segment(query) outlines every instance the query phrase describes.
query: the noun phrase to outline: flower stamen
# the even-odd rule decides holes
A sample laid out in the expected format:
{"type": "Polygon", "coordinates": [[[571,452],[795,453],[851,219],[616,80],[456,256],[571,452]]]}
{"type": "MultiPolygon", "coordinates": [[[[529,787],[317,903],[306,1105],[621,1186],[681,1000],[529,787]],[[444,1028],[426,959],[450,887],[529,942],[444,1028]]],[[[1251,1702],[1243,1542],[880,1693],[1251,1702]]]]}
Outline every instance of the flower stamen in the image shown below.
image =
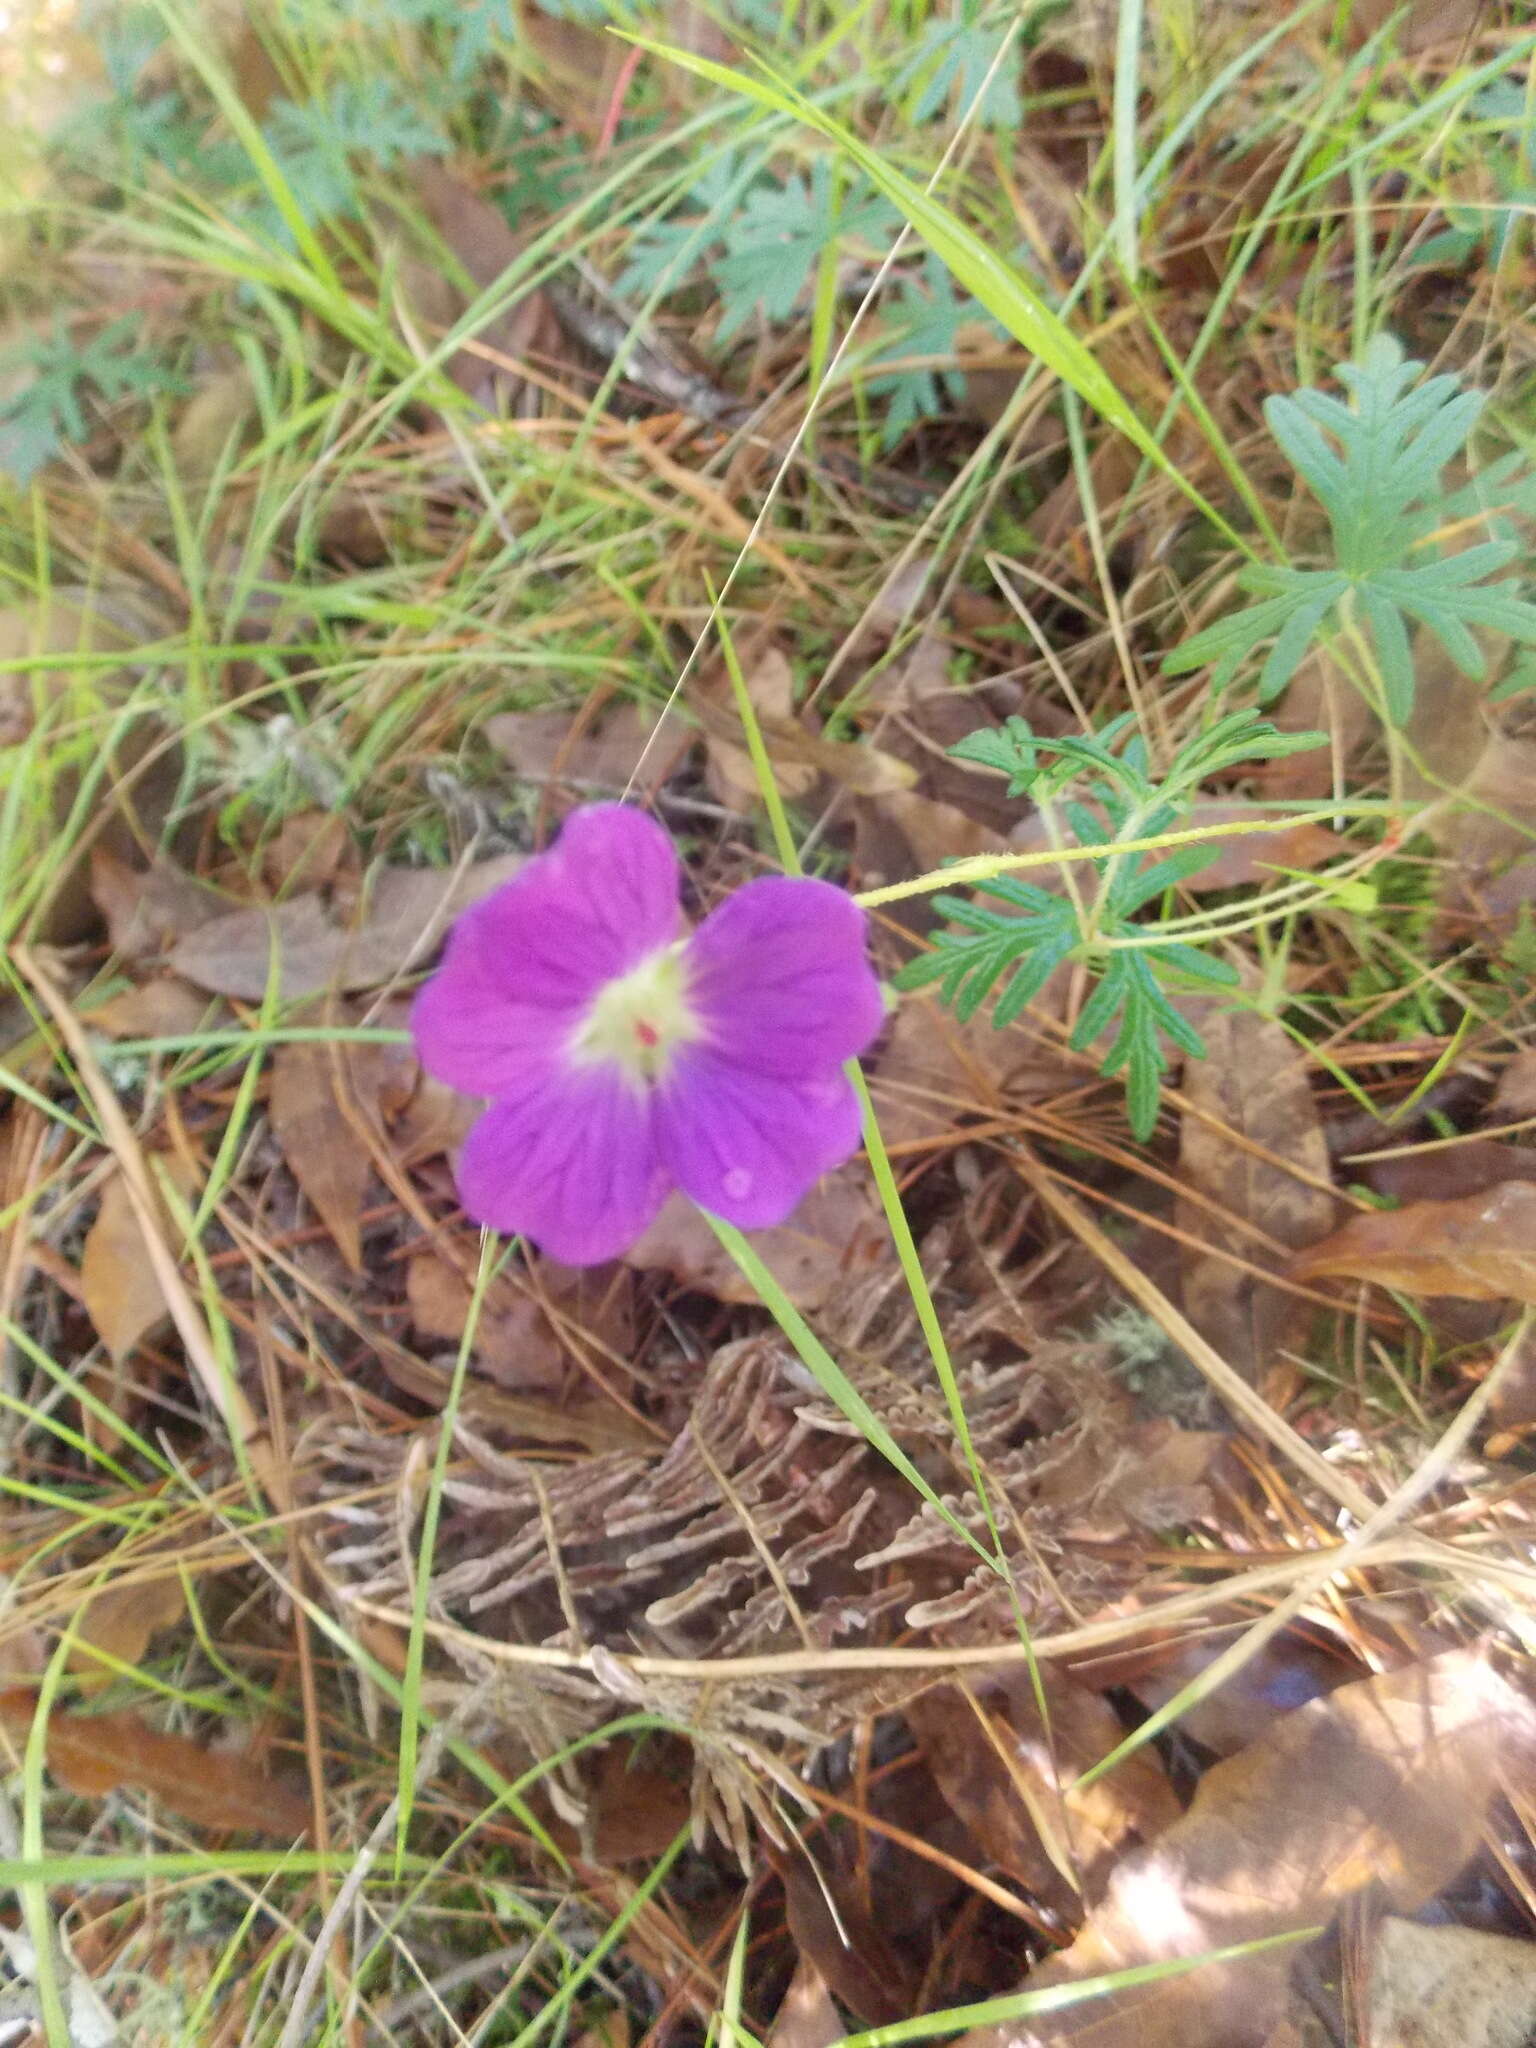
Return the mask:
{"type": "Polygon", "coordinates": [[[665,1077],[677,1048],[698,1039],[704,1030],[688,999],[687,979],[681,947],[673,944],[652,954],[629,972],[602,986],[569,1044],[571,1061],[579,1067],[601,1061],[616,1065],[631,1084],[644,1089],[665,1077]]]}

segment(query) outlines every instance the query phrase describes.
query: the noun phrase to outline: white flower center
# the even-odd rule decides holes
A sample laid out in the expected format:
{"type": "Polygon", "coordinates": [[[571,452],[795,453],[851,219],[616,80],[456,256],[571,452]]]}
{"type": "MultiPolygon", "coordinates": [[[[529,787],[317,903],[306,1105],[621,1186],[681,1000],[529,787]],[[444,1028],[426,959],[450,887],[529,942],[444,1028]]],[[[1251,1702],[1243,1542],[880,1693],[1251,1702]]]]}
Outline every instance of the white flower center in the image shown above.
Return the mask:
{"type": "Polygon", "coordinates": [[[680,944],[654,952],[626,974],[604,985],[570,1042],[570,1056],[577,1065],[605,1062],[617,1065],[629,1081],[642,1088],[664,1077],[676,1049],[701,1037],[704,1028],[689,1003],[686,972],[680,944]]]}

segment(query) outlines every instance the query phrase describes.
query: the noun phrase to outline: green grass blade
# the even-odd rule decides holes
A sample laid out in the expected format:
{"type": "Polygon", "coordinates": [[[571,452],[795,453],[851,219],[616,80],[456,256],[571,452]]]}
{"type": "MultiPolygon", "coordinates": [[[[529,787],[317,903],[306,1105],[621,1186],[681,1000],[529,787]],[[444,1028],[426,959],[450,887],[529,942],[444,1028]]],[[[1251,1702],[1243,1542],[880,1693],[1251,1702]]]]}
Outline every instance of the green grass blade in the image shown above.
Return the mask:
{"type": "Polygon", "coordinates": [[[999,257],[969,226],[831,115],[814,105],[771,72],[758,79],[687,51],[635,36],[638,46],[760,106],[796,117],[844,152],[898,209],[964,288],[1063,383],[1114,425],[1179,488],[1185,497],[1234,546],[1249,555],[1253,549],[1204,498],[1168,456],[1088,348],[1028,280],[999,257]]]}

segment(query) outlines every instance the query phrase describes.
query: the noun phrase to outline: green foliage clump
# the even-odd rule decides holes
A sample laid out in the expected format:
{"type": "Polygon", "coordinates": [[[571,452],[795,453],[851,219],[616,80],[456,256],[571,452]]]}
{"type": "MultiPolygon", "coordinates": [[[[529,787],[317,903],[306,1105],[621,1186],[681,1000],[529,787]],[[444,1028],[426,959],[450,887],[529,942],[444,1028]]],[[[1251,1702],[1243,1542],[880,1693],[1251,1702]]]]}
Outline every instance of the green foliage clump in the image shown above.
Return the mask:
{"type": "MultiPolygon", "coordinates": [[[[1267,400],[1264,413],[1274,439],[1329,515],[1334,565],[1320,570],[1256,564],[1243,569],[1239,581],[1261,601],[1206,628],[1165,658],[1165,671],[1179,674],[1211,663],[1214,688],[1228,684],[1257,649],[1270,648],[1258,678],[1258,700],[1266,704],[1281,692],[1326,624],[1358,623],[1368,633],[1389,720],[1400,728],[1413,710],[1414,675],[1407,621],[1415,620],[1435,634],[1456,666],[1473,679],[1483,677],[1487,663],[1474,627],[1536,643],[1536,606],[1518,596],[1513,582],[1485,582],[1520,551],[1515,537],[1496,538],[1451,555],[1435,551],[1431,535],[1446,524],[1482,511],[1488,481],[1449,496],[1440,490],[1442,471],[1463,452],[1485,396],[1462,388],[1453,374],[1421,379],[1422,364],[1406,360],[1396,340],[1381,334],[1356,361],[1337,368],[1350,402],[1309,387],[1267,400]]],[[[1512,466],[1500,465],[1500,484],[1513,481],[1512,466]]]]}
{"type": "Polygon", "coordinates": [[[1197,940],[1137,919],[1146,906],[1213,860],[1216,847],[1198,842],[1145,862],[1135,843],[1174,831],[1203,780],[1226,766],[1304,751],[1324,742],[1320,733],[1285,734],[1246,711],[1230,714],[1184,744],[1161,782],[1150,778],[1146,748],[1128,713],[1089,737],[1037,738],[1020,717],[958,743],[954,756],[1005,772],[1010,796],[1028,796],[1049,818],[1056,807],[1081,846],[1102,849],[1070,868],[1091,883],[1091,899],[1072,887],[1060,895],[1003,873],[978,885],[977,894],[1003,906],[940,895],[934,905],[953,927],[936,934],[933,951],[910,962],[898,981],[906,989],[936,982],[940,998],[967,1019],[1000,987],[992,1020],[999,1029],[1015,1019],[1061,965],[1082,962],[1098,977],[1071,1037],[1072,1048],[1084,1051],[1113,1026],[1116,1033],[1100,1068],[1107,1076],[1124,1072],[1131,1128],[1145,1138],[1156,1124],[1167,1039],[1192,1057],[1204,1055],[1204,1042],[1171,1000],[1168,984],[1227,988],[1238,980],[1234,969],[1197,940]]]}
{"type": "Polygon", "coordinates": [[[76,444],[86,439],[92,403],[107,403],[131,397],[144,398],[183,389],[178,373],[158,356],[138,349],[135,319],[127,315],[105,325],[89,338],[77,338],[57,316],[51,334],[32,338],[0,356],[0,375],[20,373],[14,393],[0,405],[0,469],[24,485],[66,444],[76,444]]]}

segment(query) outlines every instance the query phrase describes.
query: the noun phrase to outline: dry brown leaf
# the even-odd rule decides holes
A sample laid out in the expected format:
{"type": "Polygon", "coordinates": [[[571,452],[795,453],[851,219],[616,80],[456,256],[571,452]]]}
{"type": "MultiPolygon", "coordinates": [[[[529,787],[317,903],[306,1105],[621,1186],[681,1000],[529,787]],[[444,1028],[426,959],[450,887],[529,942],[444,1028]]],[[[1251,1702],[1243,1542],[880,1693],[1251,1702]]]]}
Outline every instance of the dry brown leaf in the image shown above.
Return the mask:
{"type": "MultiPolygon", "coordinates": [[[[613,1402],[605,1400],[561,1402],[516,1395],[476,1377],[462,1388],[459,1413],[477,1428],[501,1432],[508,1440],[577,1446],[596,1454],[612,1451],[655,1450],[656,1434],[613,1402]]],[[[380,1367],[396,1387],[438,1411],[447,1404],[454,1379],[454,1371],[391,1346],[379,1354],[380,1367]]]]}
{"type": "MultiPolygon", "coordinates": [[[[473,1353],[480,1368],[500,1386],[517,1393],[546,1393],[558,1390],[565,1380],[564,1354],[552,1328],[538,1306],[505,1277],[499,1277],[485,1290],[476,1327],[473,1353]]],[[[474,1298],[470,1283],[447,1261],[429,1249],[414,1255],[407,1266],[407,1292],[412,1322],[418,1336],[457,1345],[463,1337],[474,1298]]]]}
{"type": "Polygon", "coordinates": [[[635,1739],[626,1737],[606,1743],[598,1754],[587,1792],[586,1836],[590,1858],[604,1867],[641,1858],[651,1861],[659,1857],[690,1819],[692,1755],[685,1741],[659,1734],[635,1739]]]}
{"type": "Polygon", "coordinates": [[[206,995],[173,976],[161,975],[117,993],[82,1016],[92,1029],[117,1039],[187,1036],[206,1028],[216,1004],[206,995]]]}
{"type": "MultiPolygon", "coordinates": [[[[870,1083],[887,1145],[947,1136],[965,1116],[999,1115],[1009,1102],[1044,1100],[1083,1083],[1086,1065],[1021,1023],[994,1030],[989,1008],[963,1023],[927,991],[904,995],[870,1083]]],[[[1040,1000],[1049,1004],[1050,990],[1040,1000]]]]}
{"type": "MultiPolygon", "coordinates": [[[[761,715],[758,720],[779,787],[791,793],[804,775],[823,776],[842,789],[867,797],[882,797],[911,788],[917,779],[916,771],[895,756],[862,741],[828,740],[810,732],[793,718],[761,715]]],[[[745,751],[744,729],[733,705],[713,702],[701,693],[691,702],[711,748],[721,743],[745,751]]],[[[756,782],[753,777],[751,801],[755,802],[756,782]]]]}
{"type": "Polygon", "coordinates": [[[1391,1156],[1363,1161],[1356,1169],[1362,1182],[1376,1193],[1406,1205],[1422,1201],[1445,1201],[1483,1194],[1503,1181],[1536,1179],[1536,1146],[1508,1143],[1491,1138],[1472,1138],[1438,1150],[1422,1151],[1410,1148],[1391,1156]]]}
{"type": "Polygon", "coordinates": [[[368,1112],[353,1090],[358,1063],[344,1058],[349,1048],[318,1042],[297,1042],[279,1046],[273,1058],[269,1103],[271,1125],[295,1179],[354,1273],[362,1273],[361,1215],[373,1178],[373,1160],[358,1125],[368,1112]]]}
{"type": "Polygon", "coordinates": [[[543,98],[554,101],[563,116],[593,144],[601,137],[623,58],[623,47],[599,26],[529,4],[519,9],[519,46],[525,46],[543,98]]]}
{"type": "Polygon", "coordinates": [[[230,901],[222,892],[194,878],[166,856],[157,856],[147,870],[136,867],[112,851],[93,849],[90,865],[90,887],[94,903],[106,921],[111,949],[130,961],[153,957],[216,917],[230,914],[230,901]]]}
{"type": "MultiPolygon", "coordinates": [[[[115,1172],[104,1187],[98,1213],[85,1239],[80,1266],[81,1291],[93,1325],[116,1363],[121,1363],[170,1312],[149,1256],[124,1178],[115,1172]]],[[[167,1155],[162,1162],[173,1186],[185,1197],[197,1187],[197,1174],[181,1155],[167,1155]]]]}
{"type": "Polygon", "coordinates": [[[350,928],[332,918],[318,892],[303,894],[275,906],[252,907],[216,917],[176,945],[170,956],[174,970],[201,988],[250,1001],[263,1000],[273,980],[283,1000],[332,989],[346,992],[376,987],[426,963],[455,916],[518,872],[523,856],[503,855],[458,870],[385,869],[374,876],[363,913],[350,928]]]}
{"type": "Polygon", "coordinates": [[[1516,1121],[1536,1115],[1536,1049],[1528,1047],[1516,1054],[1502,1070],[1490,1108],[1501,1117],[1516,1121]]]}
{"type": "MultiPolygon", "coordinates": [[[[85,846],[125,860],[135,858],[138,847],[157,844],[177,797],[183,761],[156,721],[139,717],[113,726],[110,709],[125,699],[134,682],[127,666],[120,670],[92,669],[92,694],[101,703],[101,746],[109,755],[105,780],[97,785],[88,829],[77,853],[49,841],[68,820],[81,791],[81,771],[59,758],[51,772],[46,797],[19,817],[11,869],[17,876],[30,874],[29,857],[50,853],[48,888],[30,923],[31,935],[52,944],[71,944],[93,935],[96,924],[85,846]]],[[[0,756],[32,731],[35,708],[67,696],[76,673],[67,663],[70,655],[125,650],[159,637],[166,627],[145,610],[139,593],[125,587],[110,592],[56,587],[40,602],[0,607],[0,663],[58,654],[58,669],[0,671],[0,756]]],[[[71,829],[71,840],[82,841],[78,821],[71,829]]]]}
{"type": "Polygon", "coordinates": [[[1180,1807],[1156,1753],[1144,1749],[1110,1775],[1085,1788],[1076,1781],[1122,1742],[1125,1730],[1104,1697],[1059,1671],[1041,1669],[1048,1719],[1043,1725],[1028,1673],[1011,1674],[973,1686],[943,1685],[926,1692],[903,1709],[933,1776],[985,1858],[1037,1896],[1068,1912],[1108,1860],[1135,1838],[1150,1842],[1178,1819],[1180,1807]]]}
{"type": "MultiPolygon", "coordinates": [[[[1536,1717],[1529,1702],[1474,1652],[1458,1651],[1354,1684],[1280,1717],[1266,1737],[1205,1773],[1190,1808],[1154,1845],[1121,1860],[1101,1902],[1070,1949],[1031,1976],[1031,1989],[1240,1943],[1325,1922],[1343,1901],[1377,1885],[1399,1911],[1413,1912],[1454,1878],[1478,1846],[1486,1811],[1504,1773],[1528,1770],[1536,1740],[1536,1717]]],[[[965,2048],[999,2048],[1091,2039],[1097,2048],[1259,2048],[1281,2020],[1285,1962],[1263,1957],[1201,1969],[1166,1983],[1091,2001],[1033,2025],[981,2030],[964,2037],[965,2048]]]]}
{"type": "Polygon", "coordinates": [[[1378,2048],[1523,2048],[1536,2037],[1536,1944],[1466,1927],[1426,1925],[1387,1916],[1377,1928],[1370,1983],[1370,2041],[1378,2048]]]}
{"type": "Polygon", "coordinates": [[[179,1620],[185,1609],[185,1587],[177,1573],[107,1587],[90,1598],[74,1621],[70,1668],[77,1673],[80,1692],[91,1693],[111,1684],[118,1675],[114,1667],[92,1652],[101,1652],[122,1665],[137,1666],[141,1661],[154,1634],[179,1620]]]}
{"type": "Polygon", "coordinates": [[[652,798],[670,778],[697,741],[698,733],[677,713],[623,700],[591,719],[586,709],[496,714],[484,722],[483,735],[523,780],[535,783],[551,781],[582,791],[622,794],[634,778],[637,793],[652,798]]]}
{"type": "MultiPolygon", "coordinates": [[[[1279,1716],[1358,1678],[1359,1668],[1343,1660],[1340,1654],[1294,1629],[1280,1632],[1246,1660],[1240,1670],[1186,1708],[1180,1715],[1179,1730],[1218,1756],[1229,1756],[1266,1736],[1279,1716]]],[[[1137,1658],[1136,1667],[1100,1680],[1127,1684],[1148,1709],[1158,1709],[1197,1680],[1240,1632],[1235,1625],[1147,1646],[1137,1658]]],[[[1108,1673],[1115,1674],[1116,1658],[1108,1659],[1108,1673]]],[[[1090,1658],[1090,1670],[1097,1676],[1100,1665],[1090,1658]]]]}
{"type": "MultiPolygon", "coordinates": [[[[1242,887],[1276,879],[1278,870],[1312,870],[1350,850],[1342,837],[1318,823],[1298,820],[1287,830],[1268,833],[1235,833],[1231,839],[1216,842],[1217,850],[1211,863],[1184,881],[1181,887],[1195,894],[1242,887]]],[[[1201,798],[1191,806],[1186,821],[1192,828],[1250,823],[1283,815],[1272,807],[1201,798]]]]}
{"type": "MultiPolygon", "coordinates": [[[[785,1224],[752,1233],[752,1244],[794,1305],[803,1310],[818,1309],[834,1294],[865,1278],[886,1252],[887,1234],[883,1215],[868,1185],[867,1172],[857,1163],[824,1176],[785,1224]]],[[[750,1302],[759,1298],[696,1207],[679,1193],[667,1202],[657,1220],[625,1256],[625,1262],[638,1269],[667,1271],[683,1286],[727,1303],[750,1302]]]]}
{"type": "MultiPolygon", "coordinates": [[[[709,721],[706,745],[706,780],[712,796],[729,810],[750,813],[761,800],[757,778],[737,715],[728,680],[723,674],[706,688],[715,717],[709,721]]],[[[790,726],[796,715],[794,676],[788,656],[780,646],[770,642],[758,646],[743,663],[743,683],[761,724],[790,726]]],[[[775,783],[781,794],[793,798],[803,797],[817,783],[819,770],[807,761],[791,759],[776,745],[769,749],[775,783]]]]}
{"type": "MultiPolygon", "coordinates": [[[[1262,1266],[1269,1261],[1242,1224],[1251,1224],[1291,1252],[1316,1241],[1332,1223],[1336,1204],[1323,1186],[1331,1174],[1326,1140],[1299,1051],[1275,1020],[1248,1010],[1215,1010],[1202,1024],[1208,1057],[1186,1063],[1182,1087],[1187,1106],[1181,1120],[1180,1175],[1185,1186],[1212,1199],[1234,1222],[1231,1228],[1213,1211],[1182,1199],[1177,1206],[1177,1223],[1199,1246],[1225,1249],[1262,1266]]],[[[1209,1250],[1181,1246],[1183,1306],[1192,1323],[1249,1383],[1259,1385],[1283,1349],[1295,1344],[1311,1314],[1309,1306],[1288,1289],[1266,1283],[1209,1250]]]]}
{"type": "Polygon", "coordinates": [[[1280,757],[1262,764],[1252,779],[1265,796],[1277,799],[1311,799],[1331,796],[1339,767],[1346,767],[1369,742],[1377,723],[1361,693],[1323,652],[1315,651],[1305,656],[1288,688],[1268,716],[1282,732],[1324,731],[1333,744],[1280,757]]]}
{"type": "Polygon", "coordinates": [[[1394,0],[1352,0],[1348,23],[1350,45],[1357,48],[1396,17],[1395,43],[1403,55],[1414,55],[1450,44],[1464,44],[1482,27],[1483,0],[1411,0],[1403,7],[1394,0]]]}
{"type": "Polygon", "coordinates": [[[1510,1179],[1485,1192],[1454,1200],[1414,1202],[1398,1210],[1356,1215],[1292,1262],[1290,1272],[1301,1281],[1336,1276],[1364,1279],[1414,1295],[1448,1296],[1463,1299],[1536,1301],[1536,1183],[1510,1179]]]}
{"type": "Polygon", "coordinates": [[[813,1862],[797,1843],[786,1852],[768,1851],[784,1887],[787,1923],[799,1953],[811,1960],[840,2003],[871,2025],[890,2024],[910,2015],[916,2006],[919,1983],[915,1959],[884,1934],[851,1881],[838,1882],[838,1873],[813,1862]]]}
{"type": "MultiPolygon", "coordinates": [[[[1490,737],[1487,680],[1468,677],[1453,663],[1439,638],[1421,625],[1412,633],[1411,648],[1414,677],[1413,705],[1405,731],[1408,744],[1404,766],[1404,793],[1410,802],[1427,805],[1449,791],[1461,788],[1473,774],[1490,737]]],[[[1437,833],[1448,820],[1431,816],[1429,829],[1437,833]]]]}
{"type": "Polygon", "coordinates": [[[833,2048],[833,2044],[844,2038],[846,2031],[821,1972],[809,1958],[801,1957],[767,2036],[766,2048],[833,2048]]]}
{"type": "MultiPolygon", "coordinates": [[[[491,411],[524,398],[524,383],[515,366],[528,356],[554,357],[561,343],[560,329],[545,291],[529,289],[478,326],[472,342],[456,350],[447,364],[450,377],[463,391],[491,411]]],[[[499,209],[432,157],[414,158],[410,170],[417,197],[449,252],[478,292],[494,286],[523,253],[523,242],[499,209]]],[[[408,251],[401,259],[401,274],[407,298],[433,341],[454,325],[467,306],[458,284],[442,273],[440,260],[425,260],[408,251]]],[[[519,32],[525,34],[535,9],[525,9],[519,32]]]]}
{"type": "MultiPolygon", "coordinates": [[[[1536,845],[1536,739],[1494,732],[1487,739],[1465,780],[1456,784],[1457,798],[1452,807],[1436,814],[1433,824],[1435,840],[1463,871],[1483,872],[1514,857],[1530,855],[1536,845]]],[[[1461,886],[1465,876],[1452,873],[1452,886],[1461,886]]]]}
{"type": "Polygon", "coordinates": [[[261,848],[262,870],[268,884],[276,893],[289,895],[305,890],[329,887],[345,869],[351,852],[351,838],[346,819],[340,812],[313,810],[288,815],[261,848]]]}
{"type": "MultiPolygon", "coordinates": [[[[102,1797],[124,1788],[146,1792],[192,1823],[216,1831],[257,1831],[290,1840],[307,1834],[311,1818],[310,1801],[236,1754],[204,1747],[184,1737],[153,1731],[134,1713],[76,1714],[53,1712],[47,1730],[47,1765],[60,1784],[79,1797],[102,1797]]],[[[0,1694],[0,1723],[20,1742],[32,1725],[36,1702],[30,1690],[19,1688],[0,1694]]]]}
{"type": "Polygon", "coordinates": [[[482,1105],[422,1073],[405,1106],[389,1118],[391,1144],[401,1165],[410,1166],[423,1160],[454,1152],[462,1144],[482,1112],[482,1105]]]}

